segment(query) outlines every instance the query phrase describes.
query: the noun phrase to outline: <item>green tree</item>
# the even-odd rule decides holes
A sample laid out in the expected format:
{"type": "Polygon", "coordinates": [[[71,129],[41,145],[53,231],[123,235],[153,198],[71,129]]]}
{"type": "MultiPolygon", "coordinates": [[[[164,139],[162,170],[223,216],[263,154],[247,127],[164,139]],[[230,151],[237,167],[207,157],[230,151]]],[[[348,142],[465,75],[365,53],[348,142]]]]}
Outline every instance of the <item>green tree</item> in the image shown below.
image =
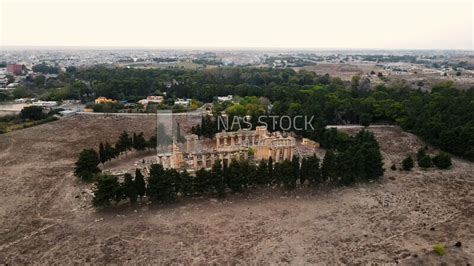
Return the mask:
{"type": "Polygon", "coordinates": [[[413,159],[410,155],[406,155],[408,156],[402,161],[402,166],[403,170],[408,171],[409,171],[414,167],[414,163],[413,159]]]}
{"type": "Polygon", "coordinates": [[[152,149],[156,149],[157,147],[157,135],[152,135],[147,143],[147,148],[152,149]]]}
{"type": "Polygon", "coordinates": [[[144,137],[144,136],[143,132],[141,132],[137,135],[135,132],[133,135],[132,143],[133,148],[139,151],[145,150],[147,146],[148,145],[146,140],[144,137]]]}
{"type": "Polygon", "coordinates": [[[277,180],[281,180],[278,182],[283,185],[286,189],[294,189],[296,186],[296,179],[294,178],[293,167],[292,162],[288,160],[284,160],[284,161],[278,164],[277,171],[277,176],[278,176],[277,180]]]}
{"type": "Polygon", "coordinates": [[[275,180],[273,172],[274,168],[273,164],[273,160],[271,156],[270,156],[268,160],[268,183],[271,184],[275,182],[275,180]]]}
{"type": "Polygon", "coordinates": [[[300,178],[300,184],[303,185],[305,184],[306,180],[308,180],[310,168],[308,162],[308,161],[306,157],[303,157],[301,163],[300,171],[300,175],[299,180],[300,178]]]}
{"type": "Polygon", "coordinates": [[[117,177],[109,175],[97,175],[96,189],[94,191],[93,206],[100,207],[109,206],[112,200],[116,200],[119,196],[121,192],[120,184],[118,181],[117,177]]]}
{"type": "Polygon", "coordinates": [[[426,154],[419,159],[418,158],[418,163],[419,167],[424,168],[429,168],[433,166],[432,160],[430,156],[426,154]]]}
{"type": "Polygon", "coordinates": [[[317,157],[315,153],[314,155],[307,158],[305,164],[306,164],[304,172],[306,172],[306,179],[308,179],[309,180],[311,184],[315,185],[319,184],[323,182],[321,172],[320,165],[320,161],[318,157],[317,157]]]}
{"type": "Polygon", "coordinates": [[[147,194],[152,202],[170,202],[175,199],[176,193],[175,186],[169,171],[165,171],[161,165],[157,164],[153,164],[150,168],[150,175],[148,181],[147,194]]]}
{"type": "Polygon", "coordinates": [[[100,141],[99,148],[99,159],[102,164],[104,164],[108,159],[105,149],[104,144],[101,142],[100,141]]]}
{"type": "Polygon", "coordinates": [[[223,197],[225,194],[225,190],[226,186],[225,186],[223,174],[222,165],[220,160],[217,160],[212,167],[211,174],[211,186],[213,187],[213,191],[220,197],[223,197]]]}
{"type": "Polygon", "coordinates": [[[182,194],[183,195],[188,196],[193,194],[193,179],[189,173],[185,170],[183,170],[180,174],[179,181],[177,185],[177,191],[181,192],[182,194]]]}
{"type": "Polygon", "coordinates": [[[80,178],[84,181],[90,181],[93,179],[94,175],[100,172],[100,169],[97,167],[100,161],[98,155],[96,151],[92,149],[84,149],[79,155],[78,161],[74,164],[76,165],[75,171],[75,175],[80,178]]]}
{"type": "Polygon", "coordinates": [[[452,165],[451,157],[446,153],[442,152],[441,152],[433,158],[433,162],[436,167],[440,169],[447,169],[451,167],[452,165]]]}
{"type": "Polygon", "coordinates": [[[228,177],[227,184],[230,189],[234,192],[242,192],[243,188],[243,179],[241,169],[241,165],[237,160],[233,159],[232,160],[228,169],[228,177]]]}
{"type": "Polygon", "coordinates": [[[365,178],[369,180],[373,180],[383,176],[384,171],[383,166],[384,165],[382,156],[378,147],[378,144],[375,148],[375,146],[371,146],[368,144],[364,144],[365,148],[366,149],[362,149],[363,153],[364,160],[365,166],[364,165],[365,174],[365,178]]]}
{"type": "Polygon", "coordinates": [[[210,192],[211,184],[210,186],[211,180],[211,176],[210,172],[203,168],[202,168],[197,171],[196,170],[196,175],[194,179],[193,185],[193,189],[196,195],[203,195],[208,193],[210,192]]]}
{"type": "Polygon", "coordinates": [[[104,156],[106,160],[107,161],[108,161],[116,157],[116,152],[114,148],[109,144],[111,143],[106,142],[104,146],[104,156]]]}
{"type": "Polygon", "coordinates": [[[124,193],[125,197],[126,197],[129,199],[132,204],[136,202],[138,197],[138,193],[136,184],[131,174],[127,173],[124,176],[124,182],[122,185],[122,190],[124,193]]]}
{"type": "Polygon", "coordinates": [[[300,165],[299,158],[295,155],[293,155],[291,163],[292,173],[290,184],[291,187],[296,187],[296,183],[300,176],[300,165]]]}
{"type": "Polygon", "coordinates": [[[427,146],[423,146],[425,147],[420,147],[422,148],[418,149],[416,156],[418,162],[424,157],[427,155],[427,146]]]}
{"type": "Polygon", "coordinates": [[[140,169],[137,168],[135,171],[135,186],[137,193],[137,194],[140,198],[140,202],[142,199],[146,192],[146,184],[144,178],[144,177],[141,172],[140,169]]]}
{"type": "Polygon", "coordinates": [[[362,126],[367,127],[369,126],[372,121],[372,116],[371,118],[370,114],[364,113],[360,115],[359,122],[362,126]]]}
{"type": "Polygon", "coordinates": [[[324,181],[329,181],[334,182],[336,177],[337,170],[336,157],[335,153],[331,150],[328,150],[326,153],[321,166],[321,171],[322,177],[324,181]]]}
{"type": "Polygon", "coordinates": [[[120,154],[121,153],[131,149],[132,147],[132,140],[129,135],[126,131],[123,131],[119,137],[115,145],[116,152],[120,154]]]}
{"type": "Polygon", "coordinates": [[[269,183],[268,172],[268,165],[266,160],[261,160],[259,163],[259,164],[256,171],[256,175],[257,179],[256,180],[256,184],[262,186],[267,186],[270,182],[269,183]]]}
{"type": "Polygon", "coordinates": [[[27,106],[22,109],[20,113],[20,117],[24,119],[28,119],[35,120],[35,121],[43,119],[47,117],[47,116],[48,115],[43,112],[43,108],[40,106],[27,106]]]}

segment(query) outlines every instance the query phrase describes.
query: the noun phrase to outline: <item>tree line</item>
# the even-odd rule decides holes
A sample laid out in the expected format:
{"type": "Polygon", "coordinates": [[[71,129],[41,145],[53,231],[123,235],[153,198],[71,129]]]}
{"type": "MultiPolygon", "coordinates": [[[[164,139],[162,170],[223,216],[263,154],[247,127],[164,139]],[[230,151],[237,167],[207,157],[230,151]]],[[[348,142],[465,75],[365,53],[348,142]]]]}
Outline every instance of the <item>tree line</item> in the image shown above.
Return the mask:
{"type": "MultiPolygon", "coordinates": [[[[314,130],[305,130],[296,133],[322,142],[319,138],[323,135],[322,128],[329,124],[354,124],[387,123],[400,125],[404,129],[420,136],[430,144],[469,160],[474,161],[474,89],[458,90],[453,82],[445,81],[434,86],[427,92],[402,80],[386,84],[374,85],[365,79],[355,78],[348,82],[325,75],[319,75],[306,71],[295,71],[291,69],[245,68],[236,67],[201,70],[168,69],[162,70],[119,69],[115,68],[94,67],[75,72],[75,76],[91,83],[92,91],[97,95],[130,100],[137,99],[157,92],[166,93],[168,98],[181,97],[192,98],[205,102],[211,102],[216,95],[252,96],[268,98],[272,103],[271,115],[296,115],[315,116],[318,127],[314,130]]],[[[211,131],[200,128],[195,131],[205,136],[211,131]]],[[[247,113],[252,115],[250,108],[247,113]]],[[[241,108],[237,111],[247,111],[241,108]]]]}
{"type": "Polygon", "coordinates": [[[362,131],[353,137],[348,137],[352,144],[349,149],[342,146],[334,150],[328,150],[322,161],[315,154],[309,157],[299,158],[295,156],[291,159],[276,163],[272,158],[255,163],[248,160],[232,160],[229,165],[217,160],[210,170],[200,168],[193,177],[186,171],[179,171],[175,169],[165,169],[159,164],[150,165],[149,176],[144,179],[140,170],[136,169],[135,178],[126,173],[121,182],[118,177],[107,175],[101,175],[97,176],[94,200],[95,206],[109,206],[113,201],[117,203],[127,198],[132,203],[146,195],[151,202],[173,202],[180,196],[206,196],[223,197],[227,192],[240,193],[252,188],[273,186],[280,187],[290,190],[302,185],[317,186],[324,184],[338,186],[376,180],[383,175],[383,164],[377,143],[371,132],[362,131]]]}
{"type": "Polygon", "coordinates": [[[122,154],[133,149],[140,151],[148,149],[155,149],[157,144],[157,139],[156,135],[151,136],[149,140],[145,139],[143,132],[138,134],[134,133],[131,137],[127,131],[123,131],[114,145],[111,145],[108,141],[104,144],[100,141],[98,152],[93,149],[86,149],[82,150],[76,163],[75,171],[75,175],[85,181],[89,181],[93,180],[96,174],[100,173],[100,170],[98,166],[101,162],[103,164],[117,157],[122,154]]]}
{"type": "MultiPolygon", "coordinates": [[[[439,169],[449,169],[452,165],[451,157],[447,153],[441,152],[434,156],[433,157],[428,154],[428,148],[426,146],[419,149],[416,154],[416,159],[418,166],[424,169],[435,167],[439,169]]],[[[407,155],[403,160],[401,164],[402,169],[406,171],[410,171],[415,165],[415,161],[411,155],[407,155]]],[[[396,166],[392,165],[391,169],[396,171],[396,166]]]]}

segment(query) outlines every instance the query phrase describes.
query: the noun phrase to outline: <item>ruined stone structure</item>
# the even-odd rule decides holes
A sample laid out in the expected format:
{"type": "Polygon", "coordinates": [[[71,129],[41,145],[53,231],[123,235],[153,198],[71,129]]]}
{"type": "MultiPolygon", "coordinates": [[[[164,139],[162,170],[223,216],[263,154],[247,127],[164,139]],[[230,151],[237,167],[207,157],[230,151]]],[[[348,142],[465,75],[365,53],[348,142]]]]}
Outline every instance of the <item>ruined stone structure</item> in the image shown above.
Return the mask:
{"type": "Polygon", "coordinates": [[[170,153],[162,153],[157,155],[157,162],[163,165],[164,168],[187,169],[198,170],[201,168],[210,168],[218,160],[228,165],[234,159],[238,160],[251,158],[255,160],[267,160],[271,157],[276,162],[286,160],[290,160],[295,153],[295,139],[291,136],[284,136],[279,132],[269,133],[264,125],[252,130],[242,130],[231,132],[224,131],[216,134],[213,140],[200,139],[197,135],[192,134],[185,137],[186,143],[181,147],[173,141],[170,153]],[[181,149],[185,150],[184,154],[181,149]]]}

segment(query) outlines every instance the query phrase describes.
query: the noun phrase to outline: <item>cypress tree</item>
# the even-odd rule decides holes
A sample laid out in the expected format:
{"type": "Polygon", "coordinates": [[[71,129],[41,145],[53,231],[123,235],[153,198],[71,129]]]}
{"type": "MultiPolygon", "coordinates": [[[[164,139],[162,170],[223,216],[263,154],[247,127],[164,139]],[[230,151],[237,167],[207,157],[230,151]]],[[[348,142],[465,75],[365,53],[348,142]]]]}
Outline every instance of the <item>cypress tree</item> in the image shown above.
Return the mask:
{"type": "Polygon", "coordinates": [[[132,140],[126,131],[123,131],[119,137],[115,145],[116,152],[119,154],[126,151],[131,149],[132,147],[132,140]]]}
{"type": "Polygon", "coordinates": [[[403,170],[408,171],[410,171],[414,166],[414,162],[411,156],[410,155],[406,155],[408,156],[402,161],[402,166],[403,170]]]}
{"type": "Polygon", "coordinates": [[[116,157],[116,152],[112,146],[111,147],[110,143],[106,142],[104,148],[104,155],[106,159],[106,161],[108,161],[116,157]]]}
{"type": "Polygon", "coordinates": [[[141,201],[146,192],[146,186],[144,178],[140,170],[140,169],[137,168],[135,171],[135,186],[137,193],[137,194],[140,198],[141,201]]]}
{"type": "Polygon", "coordinates": [[[331,150],[328,150],[326,153],[321,166],[321,171],[322,177],[324,181],[333,181],[336,177],[336,157],[335,153],[331,150]]]}
{"type": "Polygon", "coordinates": [[[256,184],[261,186],[265,185],[265,186],[269,184],[268,171],[268,166],[267,161],[263,160],[261,160],[257,168],[256,173],[256,184]]]}
{"type": "Polygon", "coordinates": [[[300,165],[299,158],[295,155],[293,155],[291,163],[292,171],[292,178],[291,183],[293,184],[294,182],[294,187],[296,187],[296,183],[300,176],[300,165]]]}
{"type": "Polygon", "coordinates": [[[180,174],[180,176],[179,183],[177,187],[177,191],[179,191],[183,194],[182,195],[188,196],[186,195],[192,195],[193,193],[193,180],[190,174],[185,170],[183,170],[180,174]]]}
{"type": "Polygon", "coordinates": [[[310,171],[307,158],[303,157],[302,160],[300,170],[300,174],[299,178],[300,180],[300,184],[302,185],[306,184],[305,183],[307,179],[308,181],[309,169],[310,171]]]}
{"type": "Polygon", "coordinates": [[[100,142],[99,147],[99,159],[102,164],[103,164],[108,160],[104,145],[102,142],[100,142]]]}
{"type": "Polygon", "coordinates": [[[217,160],[212,167],[211,174],[211,186],[213,187],[214,193],[216,193],[218,197],[223,197],[225,194],[225,186],[221,161],[217,160]]]}
{"type": "Polygon", "coordinates": [[[122,185],[122,189],[124,193],[125,196],[129,199],[132,204],[136,202],[138,197],[138,193],[137,189],[136,184],[133,179],[132,175],[128,173],[127,172],[124,176],[124,182],[122,185]]]}
{"type": "Polygon", "coordinates": [[[112,200],[117,199],[120,194],[121,189],[117,177],[109,175],[97,175],[96,189],[94,191],[93,205],[97,207],[109,206],[112,200]]]}
{"type": "Polygon", "coordinates": [[[99,162],[100,164],[99,157],[96,151],[92,149],[84,149],[79,155],[78,161],[76,162],[75,175],[80,178],[84,181],[90,181],[94,178],[93,177],[95,174],[100,172],[100,169],[98,167],[99,162]]]}
{"type": "Polygon", "coordinates": [[[322,183],[320,164],[319,158],[318,158],[315,153],[314,155],[306,159],[306,163],[307,165],[305,170],[303,171],[307,172],[306,175],[312,185],[316,185],[322,183]]]}
{"type": "Polygon", "coordinates": [[[240,164],[237,160],[233,159],[232,158],[228,171],[228,187],[234,192],[242,192],[243,186],[240,164]]]}
{"type": "Polygon", "coordinates": [[[273,160],[271,156],[270,156],[268,160],[268,183],[271,184],[275,182],[275,180],[273,172],[274,168],[273,164],[273,160]]]}
{"type": "Polygon", "coordinates": [[[148,179],[147,195],[150,197],[151,201],[156,202],[169,202],[174,200],[176,195],[174,184],[169,172],[164,170],[162,166],[158,164],[153,164],[150,168],[150,175],[148,179]]]}
{"type": "MultiPolygon", "coordinates": [[[[294,175],[295,168],[292,162],[293,161],[285,160],[280,164],[280,171],[279,176],[280,174],[280,180],[282,180],[282,182],[286,189],[293,189],[296,187],[296,183],[298,175],[294,175]]],[[[299,171],[299,162],[298,164],[298,173],[299,171]]]]}
{"type": "Polygon", "coordinates": [[[197,171],[196,170],[196,175],[194,179],[193,186],[193,191],[194,191],[196,195],[204,195],[211,191],[210,187],[211,179],[210,174],[206,169],[202,168],[197,171]]]}

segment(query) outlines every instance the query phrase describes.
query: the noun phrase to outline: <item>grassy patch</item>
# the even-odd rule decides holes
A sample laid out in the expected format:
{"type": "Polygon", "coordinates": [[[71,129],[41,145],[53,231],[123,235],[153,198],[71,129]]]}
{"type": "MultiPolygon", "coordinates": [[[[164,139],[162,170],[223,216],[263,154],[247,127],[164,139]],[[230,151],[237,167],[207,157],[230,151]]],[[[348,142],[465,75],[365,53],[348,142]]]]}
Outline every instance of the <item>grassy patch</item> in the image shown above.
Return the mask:
{"type": "Polygon", "coordinates": [[[437,255],[442,256],[445,254],[445,249],[443,245],[442,244],[438,244],[434,246],[433,249],[433,250],[437,255]]]}

